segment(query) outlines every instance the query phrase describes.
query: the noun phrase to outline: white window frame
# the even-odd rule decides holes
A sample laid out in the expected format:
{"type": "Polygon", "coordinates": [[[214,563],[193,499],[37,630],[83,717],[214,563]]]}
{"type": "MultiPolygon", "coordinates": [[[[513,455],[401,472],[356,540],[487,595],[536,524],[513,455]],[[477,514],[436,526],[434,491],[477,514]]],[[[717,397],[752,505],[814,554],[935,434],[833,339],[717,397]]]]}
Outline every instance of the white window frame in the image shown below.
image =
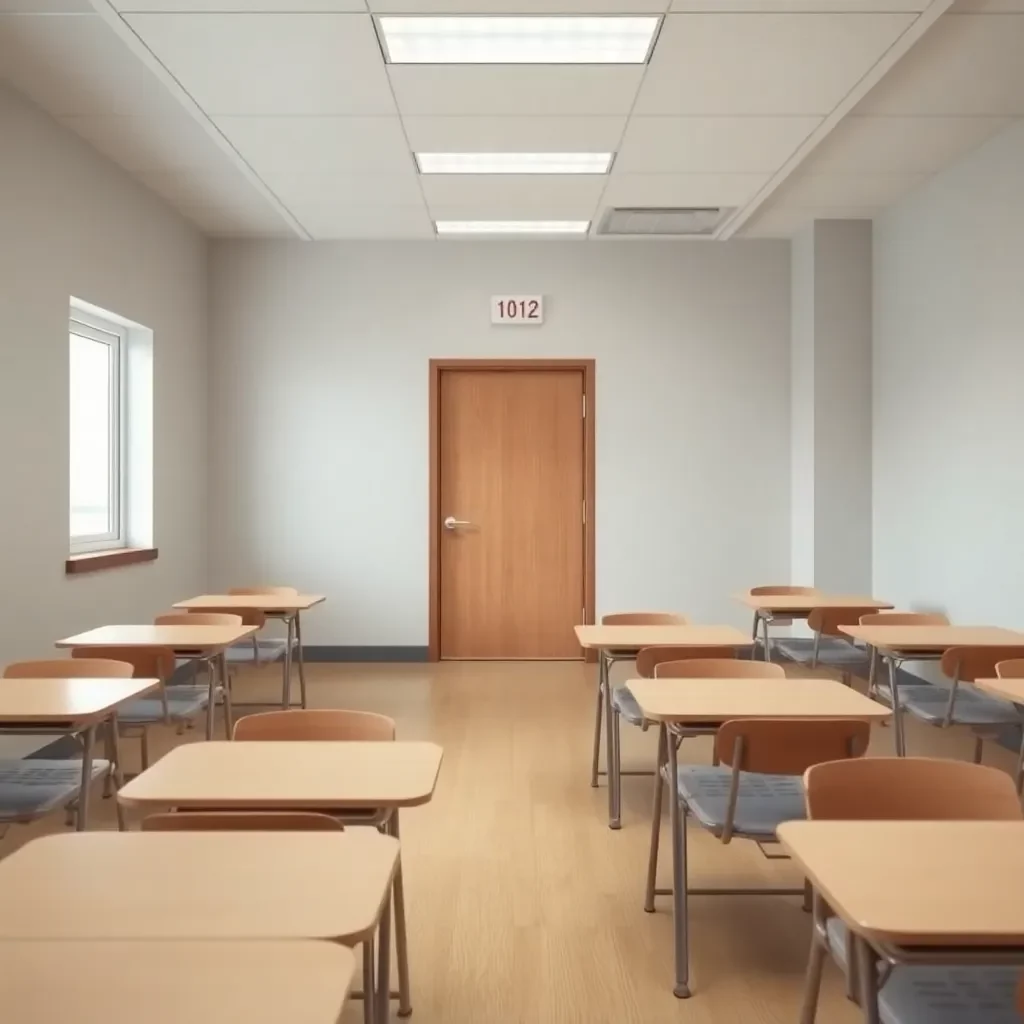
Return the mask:
{"type": "MultiPolygon", "coordinates": [[[[127,330],[124,326],[72,306],[69,317],[69,336],[74,335],[105,344],[111,348],[110,373],[109,435],[111,442],[108,452],[109,468],[108,478],[110,490],[109,497],[113,529],[103,534],[69,538],[71,554],[77,554],[123,548],[127,545],[127,532],[124,514],[125,504],[125,398],[124,373],[127,330]]],[[[70,536],[70,506],[69,502],[69,532],[70,536]]]]}

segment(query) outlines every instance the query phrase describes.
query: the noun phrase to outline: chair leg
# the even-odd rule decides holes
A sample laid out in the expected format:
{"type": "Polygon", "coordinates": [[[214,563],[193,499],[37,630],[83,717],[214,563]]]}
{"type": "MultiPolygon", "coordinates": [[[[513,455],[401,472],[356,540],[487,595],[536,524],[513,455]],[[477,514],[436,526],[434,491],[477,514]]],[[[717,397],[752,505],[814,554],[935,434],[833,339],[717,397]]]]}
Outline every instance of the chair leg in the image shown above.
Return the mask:
{"type": "MultiPolygon", "coordinates": [[[[621,717],[618,711],[614,707],[611,718],[612,724],[612,735],[613,741],[608,758],[608,774],[609,786],[613,788],[614,794],[614,806],[621,812],[621,717]]],[[[621,818],[614,818],[609,820],[609,828],[616,830],[621,829],[621,818]]]]}
{"type": "Polygon", "coordinates": [[[596,788],[598,784],[598,777],[601,741],[603,702],[603,667],[604,655],[603,651],[599,651],[598,684],[596,702],[596,714],[592,758],[591,787],[596,788]]]}
{"type": "Polygon", "coordinates": [[[975,739],[974,748],[973,762],[978,765],[982,764],[984,743],[984,738],[980,735],[976,735],[975,739]]]}
{"type": "Polygon", "coordinates": [[[663,723],[659,727],[659,736],[655,769],[649,860],[645,892],[644,910],[652,914],[655,910],[654,903],[662,816],[663,782],[661,770],[667,759],[667,729],[663,723]]]}
{"type": "MultiPolygon", "coordinates": [[[[409,969],[407,932],[405,910],[403,869],[400,855],[393,883],[393,904],[395,923],[395,942],[398,978],[399,1001],[398,1016],[403,1018],[412,1015],[409,969]]],[[[397,809],[392,816],[391,834],[399,839],[399,827],[397,809]]]]}
{"type": "Polygon", "coordinates": [[[103,789],[103,798],[108,799],[114,794],[114,784],[113,771],[115,755],[114,748],[114,739],[109,721],[104,727],[104,756],[111,766],[111,771],[108,771],[104,778],[103,789]]]}
{"type": "Polygon", "coordinates": [[[148,727],[143,727],[140,738],[140,755],[141,767],[143,771],[147,770],[150,766],[149,749],[149,731],[148,727]]]}
{"type": "Polygon", "coordinates": [[[1018,756],[1014,777],[1018,793],[1021,793],[1024,788],[1024,729],[1022,729],[1022,737],[1020,750],[1018,756]]]}
{"type": "Polygon", "coordinates": [[[815,1024],[826,951],[815,930],[812,934],[810,953],[805,981],[805,986],[802,1006],[799,1020],[801,1024],[815,1024]]]}
{"type": "Polygon", "coordinates": [[[231,688],[229,677],[226,655],[222,654],[219,660],[219,665],[222,685],[225,738],[230,741],[233,734],[233,708],[231,688]]]}

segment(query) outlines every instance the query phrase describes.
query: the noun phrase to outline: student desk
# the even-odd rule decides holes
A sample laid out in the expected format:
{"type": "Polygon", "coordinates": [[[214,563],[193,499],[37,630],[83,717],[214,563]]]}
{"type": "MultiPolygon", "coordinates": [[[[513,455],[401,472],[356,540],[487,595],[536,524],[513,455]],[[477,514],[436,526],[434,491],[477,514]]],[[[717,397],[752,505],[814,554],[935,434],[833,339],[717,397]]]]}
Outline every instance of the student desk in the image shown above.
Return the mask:
{"type": "Polygon", "coordinates": [[[1024,822],[942,821],[793,821],[778,827],[778,838],[822,898],[858,937],[859,978],[865,1022],[878,1024],[877,960],[893,964],[966,965],[1024,964],[1024,822]]]}
{"type": "MultiPolygon", "coordinates": [[[[894,738],[897,756],[904,756],[906,750],[902,711],[898,697],[897,666],[899,662],[907,660],[938,660],[949,648],[964,646],[1020,646],[1024,657],[1024,633],[996,627],[948,625],[858,625],[840,627],[840,631],[868,645],[872,650],[872,664],[877,651],[888,664],[890,697],[893,703],[894,738]]],[[[874,671],[869,685],[874,686],[874,671]]]]}
{"type": "Polygon", "coordinates": [[[307,708],[307,696],[301,626],[301,613],[325,601],[326,597],[321,595],[248,594],[244,595],[208,594],[175,603],[174,608],[189,611],[226,612],[237,610],[250,610],[262,612],[269,618],[275,618],[285,622],[287,633],[284,657],[281,707],[286,708],[291,707],[291,670],[293,647],[297,653],[297,664],[300,688],[300,707],[307,708]]]}
{"type": "Polygon", "coordinates": [[[810,594],[752,594],[748,592],[734,595],[735,599],[753,610],[753,621],[752,636],[756,641],[759,625],[763,626],[763,635],[766,661],[771,660],[770,649],[769,624],[777,617],[787,620],[807,618],[811,612],[818,609],[871,608],[882,610],[894,608],[891,603],[864,596],[833,594],[825,592],[810,594]]]}
{"type": "Polygon", "coordinates": [[[107,625],[56,642],[58,648],[118,647],[169,648],[179,657],[207,660],[210,664],[209,704],[207,711],[207,739],[212,739],[218,677],[224,693],[226,720],[230,723],[231,716],[230,697],[224,651],[233,644],[254,634],[258,630],[253,626],[218,626],[206,625],[186,626],[164,625],[107,625]]]}
{"type": "MultiPolygon", "coordinates": [[[[670,794],[670,825],[672,834],[673,882],[671,890],[655,890],[654,861],[650,863],[647,887],[647,909],[653,910],[653,896],[671,893],[673,898],[675,961],[675,995],[689,997],[688,916],[688,894],[700,894],[702,890],[689,888],[683,830],[685,822],[680,815],[676,745],[667,734],[669,726],[691,726],[740,719],[761,718],[854,719],[880,721],[889,717],[889,709],[834,680],[800,678],[680,679],[631,679],[628,684],[645,717],[660,724],[662,749],[667,750],[670,794]]],[[[707,895],[721,890],[708,890],[707,895]]]]}
{"type": "MultiPolygon", "coordinates": [[[[975,679],[974,686],[995,696],[1014,703],[1024,720],[1024,678],[975,679]]],[[[1022,732],[1021,746],[1015,771],[1015,780],[1019,793],[1024,789],[1024,732],[1022,732]]]]}
{"type": "MultiPolygon", "coordinates": [[[[363,947],[366,1021],[374,1022],[373,937],[379,931],[381,961],[389,956],[388,937],[380,924],[387,913],[390,889],[399,854],[399,841],[370,829],[341,832],[100,832],[54,835],[34,840],[0,862],[0,939],[126,940],[153,939],[324,939],[363,947]]],[[[178,984],[188,988],[188,979],[178,978],[178,984]]]]}
{"type": "Polygon", "coordinates": [[[120,787],[122,783],[116,714],[118,707],[159,686],[160,680],[135,678],[76,678],[56,679],[34,678],[2,678],[0,682],[0,733],[81,734],[83,746],[81,770],[81,785],[78,799],[77,830],[83,830],[87,822],[94,746],[98,726],[108,720],[111,724],[111,740],[116,784],[120,787]]]}
{"type": "Polygon", "coordinates": [[[350,990],[355,964],[351,950],[328,942],[290,941],[233,942],[229,941],[0,941],[0,1005],[16,1024],[47,1024],[72,1020],[79,1024],[191,1024],[236,1024],[239,1020],[249,1024],[336,1024],[350,990]]]}
{"type": "MultiPolygon", "coordinates": [[[[614,741],[609,663],[605,656],[606,652],[635,653],[644,648],[653,646],[734,647],[750,647],[753,641],[736,628],[722,625],[590,625],[576,625],[575,633],[582,648],[598,650],[599,689],[603,697],[606,738],[606,756],[610,759],[614,741]]],[[[621,822],[620,794],[617,787],[609,782],[608,789],[609,827],[619,829],[621,822]]],[[[595,737],[594,774],[596,780],[597,773],[597,740],[595,737]]],[[[596,737],[600,737],[600,718],[598,716],[596,737]]]]}
{"type": "MultiPolygon", "coordinates": [[[[156,810],[171,806],[181,810],[222,809],[280,809],[324,811],[335,815],[349,810],[355,823],[383,825],[393,837],[399,836],[399,809],[424,805],[432,799],[442,759],[442,748],[433,743],[417,742],[246,741],[180,745],[124,787],[118,798],[124,805],[156,810]]],[[[399,971],[400,1016],[410,1013],[402,871],[400,863],[395,873],[394,888],[399,971]]],[[[381,955],[379,992],[389,993],[390,957],[381,955]]],[[[382,948],[390,942],[390,913],[385,914],[380,925],[382,948]]]]}

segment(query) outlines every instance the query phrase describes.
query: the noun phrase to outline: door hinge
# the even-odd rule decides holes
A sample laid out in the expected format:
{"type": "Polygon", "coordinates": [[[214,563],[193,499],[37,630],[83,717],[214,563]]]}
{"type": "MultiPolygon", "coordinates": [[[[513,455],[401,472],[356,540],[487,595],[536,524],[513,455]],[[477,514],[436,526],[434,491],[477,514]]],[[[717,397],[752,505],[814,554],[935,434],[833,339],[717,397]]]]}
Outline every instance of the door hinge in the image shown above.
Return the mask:
{"type": "Polygon", "coordinates": [[[583,525],[586,525],[587,519],[587,509],[586,500],[584,499],[582,504],[583,510],[583,525]]]}
{"type": "Polygon", "coordinates": [[[582,416],[585,420],[587,413],[587,404],[586,395],[585,392],[582,396],[582,416]]]}

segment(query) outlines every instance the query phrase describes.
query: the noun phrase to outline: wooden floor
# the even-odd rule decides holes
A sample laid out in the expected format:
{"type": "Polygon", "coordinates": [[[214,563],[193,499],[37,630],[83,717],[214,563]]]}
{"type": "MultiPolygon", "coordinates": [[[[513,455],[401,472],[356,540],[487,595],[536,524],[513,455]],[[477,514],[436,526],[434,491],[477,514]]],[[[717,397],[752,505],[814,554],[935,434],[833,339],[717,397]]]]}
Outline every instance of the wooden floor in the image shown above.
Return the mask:
{"type": "MultiPolygon", "coordinates": [[[[796,1024],[811,922],[794,897],[696,897],[692,899],[692,999],[679,1002],[671,993],[671,918],[667,897],[652,916],[641,909],[648,840],[650,778],[624,779],[623,829],[615,834],[606,828],[606,791],[589,786],[590,745],[593,725],[594,669],[578,663],[461,663],[433,665],[311,665],[311,704],[381,711],[397,719],[400,739],[435,739],[446,750],[436,797],[431,805],[405,813],[402,824],[411,948],[414,1019],[422,1024],[567,1024],[580,1023],[796,1024]]],[[[691,829],[691,881],[702,885],[793,884],[799,882],[786,862],[768,862],[753,844],[738,841],[725,848],[699,829],[691,829]]],[[[968,758],[972,744],[965,735],[908,723],[910,753],[968,758]]],[[[820,1024],[853,1024],[861,1018],[844,999],[837,972],[827,969],[819,1016],[820,1024]]],[[[623,727],[626,766],[647,767],[653,759],[654,734],[623,727]]],[[[271,698],[280,680],[274,669],[240,678],[238,698],[271,698]]],[[[60,816],[30,827],[12,828],[0,845],[0,857],[34,836],[63,828],[60,816]]],[[[162,729],[154,741],[154,757],[174,743],[194,741],[162,729]]],[[[97,826],[114,827],[111,801],[95,800],[97,826]]],[[[890,753],[891,729],[876,728],[872,752],[890,753]]],[[[709,747],[689,740],[683,757],[708,763],[709,747]]],[[[986,760],[1010,769],[1012,753],[987,748],[986,760]]],[[[669,884],[668,841],[664,836],[660,884],[669,884]]],[[[188,865],[169,884],[187,885],[188,865]]],[[[350,1006],[345,1021],[361,1019],[350,1006]]]]}

